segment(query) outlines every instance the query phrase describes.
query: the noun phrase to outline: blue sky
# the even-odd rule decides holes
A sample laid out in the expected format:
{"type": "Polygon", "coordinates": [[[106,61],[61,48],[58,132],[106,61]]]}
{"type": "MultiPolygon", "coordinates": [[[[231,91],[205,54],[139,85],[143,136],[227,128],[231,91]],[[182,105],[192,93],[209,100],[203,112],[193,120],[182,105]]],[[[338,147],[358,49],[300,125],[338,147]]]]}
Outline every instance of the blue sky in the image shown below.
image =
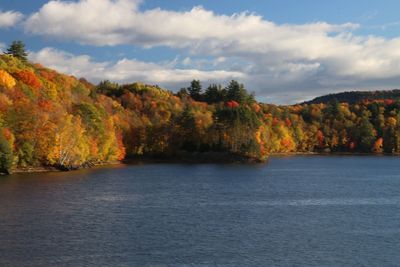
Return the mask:
{"type": "Polygon", "coordinates": [[[328,1],[296,0],[262,1],[258,0],[234,1],[230,0],[208,1],[180,0],[171,1],[151,0],[84,0],[52,2],[47,0],[0,0],[0,42],[3,48],[13,40],[22,40],[27,44],[32,60],[77,76],[83,76],[96,83],[103,78],[123,82],[141,81],[156,84],[175,90],[189,83],[191,79],[202,79],[204,86],[210,83],[225,83],[231,79],[239,79],[263,101],[278,103],[293,103],[327,93],[349,90],[368,90],[396,88],[400,80],[400,42],[398,38],[400,34],[399,1],[390,0],[382,1],[328,1]]]}

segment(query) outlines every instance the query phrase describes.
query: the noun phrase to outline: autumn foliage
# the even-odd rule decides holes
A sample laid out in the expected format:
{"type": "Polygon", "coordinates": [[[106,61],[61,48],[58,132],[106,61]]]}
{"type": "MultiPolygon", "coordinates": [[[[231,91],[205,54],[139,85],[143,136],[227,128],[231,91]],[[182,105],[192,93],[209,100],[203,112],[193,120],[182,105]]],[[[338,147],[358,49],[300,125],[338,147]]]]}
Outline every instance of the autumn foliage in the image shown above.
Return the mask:
{"type": "Polygon", "coordinates": [[[15,73],[15,77],[22,82],[27,85],[35,89],[39,89],[42,87],[42,83],[41,82],[32,71],[28,70],[23,70],[15,73]]]}
{"type": "Polygon", "coordinates": [[[237,102],[233,100],[232,101],[228,101],[226,104],[227,107],[232,108],[236,108],[240,106],[241,105],[237,102]]]}
{"type": "Polygon", "coordinates": [[[0,69],[0,87],[4,87],[8,89],[14,88],[13,87],[16,85],[16,81],[15,80],[7,71],[3,70],[0,69]]]}
{"type": "Polygon", "coordinates": [[[96,86],[85,80],[61,74],[37,64],[32,64],[7,55],[0,55],[0,172],[9,173],[16,167],[41,166],[54,166],[64,169],[80,168],[131,157],[184,157],[190,154],[203,153],[219,153],[241,159],[263,161],[272,153],[308,152],[331,151],[335,152],[400,153],[400,101],[391,99],[364,101],[352,104],[334,102],[286,106],[269,105],[257,102],[242,85],[233,80],[225,87],[213,84],[205,92],[201,91],[200,81],[193,82],[188,93],[183,90],[176,94],[158,87],[137,83],[120,85],[106,80],[96,86]]]}
{"type": "Polygon", "coordinates": [[[121,160],[125,155],[125,148],[122,141],[121,131],[115,123],[118,118],[106,112],[102,104],[96,99],[89,96],[90,90],[90,84],[82,82],[73,77],[60,74],[52,70],[47,69],[37,64],[33,65],[8,55],[0,55],[0,89],[5,89],[0,91],[0,172],[11,172],[14,167],[51,165],[66,169],[90,166],[106,161],[121,160]],[[82,109],[74,108],[81,105],[82,109]]]}

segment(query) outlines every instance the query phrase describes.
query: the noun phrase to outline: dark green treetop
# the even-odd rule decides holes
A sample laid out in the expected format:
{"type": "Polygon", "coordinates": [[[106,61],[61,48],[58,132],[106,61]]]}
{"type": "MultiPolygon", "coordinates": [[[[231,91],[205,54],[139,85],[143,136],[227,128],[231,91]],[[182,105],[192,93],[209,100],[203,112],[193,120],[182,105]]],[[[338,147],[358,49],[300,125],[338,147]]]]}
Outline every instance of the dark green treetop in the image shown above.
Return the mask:
{"type": "Polygon", "coordinates": [[[188,91],[190,95],[194,100],[199,101],[201,100],[201,93],[202,89],[201,82],[198,80],[193,80],[191,83],[190,87],[187,88],[188,91]]]}
{"type": "Polygon", "coordinates": [[[28,55],[25,49],[25,44],[21,41],[13,41],[9,48],[7,50],[6,54],[8,54],[18,58],[23,61],[27,61],[27,57],[28,55]]]}

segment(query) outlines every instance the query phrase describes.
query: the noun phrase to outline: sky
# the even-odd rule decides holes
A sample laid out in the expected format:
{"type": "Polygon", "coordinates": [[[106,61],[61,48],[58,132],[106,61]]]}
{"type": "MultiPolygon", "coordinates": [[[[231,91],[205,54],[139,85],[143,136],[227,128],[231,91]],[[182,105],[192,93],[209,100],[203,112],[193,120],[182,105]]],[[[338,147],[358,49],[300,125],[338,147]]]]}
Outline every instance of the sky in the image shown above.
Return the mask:
{"type": "Polygon", "coordinates": [[[226,84],[233,79],[245,84],[248,90],[255,93],[259,101],[280,104],[293,104],[329,93],[356,90],[374,90],[399,88],[400,80],[400,1],[390,0],[371,1],[359,0],[346,1],[286,0],[208,0],[204,1],[188,0],[91,0],[59,1],[39,0],[32,1],[20,0],[0,0],[0,50],[4,51],[13,40],[21,40],[26,43],[30,60],[77,77],[84,77],[94,83],[107,79],[119,83],[143,82],[149,84],[156,84],[173,91],[188,86],[191,80],[200,79],[204,88],[213,83],[226,84]]]}

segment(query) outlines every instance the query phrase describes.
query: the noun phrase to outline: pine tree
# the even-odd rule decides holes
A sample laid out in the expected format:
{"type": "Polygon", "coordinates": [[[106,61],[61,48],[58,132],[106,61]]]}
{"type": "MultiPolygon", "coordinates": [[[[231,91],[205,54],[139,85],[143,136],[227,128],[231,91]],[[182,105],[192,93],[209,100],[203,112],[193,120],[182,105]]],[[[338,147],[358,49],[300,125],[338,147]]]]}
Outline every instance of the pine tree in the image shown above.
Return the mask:
{"type": "Polygon", "coordinates": [[[199,101],[201,100],[201,94],[202,88],[200,80],[193,80],[191,83],[190,87],[187,88],[188,91],[190,95],[194,100],[199,101]]]}
{"type": "Polygon", "coordinates": [[[247,103],[254,102],[254,97],[251,95],[249,95],[243,84],[239,84],[236,80],[232,80],[229,84],[226,89],[227,91],[227,99],[235,101],[241,104],[247,103]]]}
{"type": "Polygon", "coordinates": [[[7,50],[6,54],[8,54],[20,59],[21,60],[25,62],[27,61],[27,57],[28,55],[25,49],[25,44],[21,41],[13,41],[9,48],[7,50]]]}

